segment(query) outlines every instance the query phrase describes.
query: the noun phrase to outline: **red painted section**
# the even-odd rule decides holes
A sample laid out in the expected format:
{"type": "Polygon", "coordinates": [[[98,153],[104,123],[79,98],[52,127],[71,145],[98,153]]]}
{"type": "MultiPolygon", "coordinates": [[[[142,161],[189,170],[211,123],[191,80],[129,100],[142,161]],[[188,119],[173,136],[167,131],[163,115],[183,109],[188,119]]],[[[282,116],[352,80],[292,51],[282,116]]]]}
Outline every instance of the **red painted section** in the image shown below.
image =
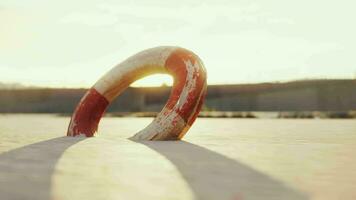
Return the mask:
{"type": "Polygon", "coordinates": [[[182,91],[185,85],[187,74],[187,72],[183,58],[184,59],[194,61],[192,57],[189,55],[187,51],[179,49],[171,53],[171,54],[167,59],[165,65],[165,66],[169,73],[173,76],[174,80],[174,82],[170,96],[167,102],[165,107],[169,109],[170,111],[175,106],[179,99],[182,91]]]}
{"type": "MultiPolygon", "coordinates": [[[[201,66],[195,73],[194,71],[194,77],[196,80],[196,84],[194,90],[193,90],[188,94],[187,103],[177,112],[182,116],[183,120],[184,118],[187,122],[192,120],[190,119],[193,114],[193,116],[196,114],[192,112],[198,112],[197,115],[201,109],[196,107],[200,106],[198,105],[203,103],[205,95],[200,98],[203,90],[205,90],[206,85],[205,83],[206,79],[206,75],[201,66]]],[[[195,118],[193,117],[193,122],[195,118]]]]}
{"type": "Polygon", "coordinates": [[[80,134],[84,134],[88,137],[92,137],[97,130],[100,120],[109,104],[109,101],[92,87],[85,95],[81,100],[74,112],[68,129],[67,136],[76,136],[80,134]]]}
{"type": "Polygon", "coordinates": [[[199,114],[202,106],[203,105],[207,90],[206,88],[205,88],[202,94],[201,95],[201,96],[195,111],[196,112],[192,113],[192,117],[188,120],[187,124],[191,126],[192,126],[192,125],[197,117],[198,117],[199,114]]]}
{"type": "MultiPolygon", "coordinates": [[[[184,88],[186,83],[187,73],[186,66],[185,62],[190,61],[193,65],[197,62],[199,62],[196,55],[189,51],[184,49],[178,49],[171,54],[167,59],[165,64],[167,69],[171,74],[174,78],[174,83],[172,91],[166,106],[169,109],[173,109],[174,106],[178,101],[184,88]]],[[[199,112],[205,97],[199,98],[201,94],[202,90],[206,90],[206,72],[204,68],[198,63],[199,66],[196,71],[194,71],[193,79],[195,79],[196,83],[194,89],[188,93],[187,102],[184,102],[183,106],[175,111],[187,122],[193,123],[199,112]]]]}

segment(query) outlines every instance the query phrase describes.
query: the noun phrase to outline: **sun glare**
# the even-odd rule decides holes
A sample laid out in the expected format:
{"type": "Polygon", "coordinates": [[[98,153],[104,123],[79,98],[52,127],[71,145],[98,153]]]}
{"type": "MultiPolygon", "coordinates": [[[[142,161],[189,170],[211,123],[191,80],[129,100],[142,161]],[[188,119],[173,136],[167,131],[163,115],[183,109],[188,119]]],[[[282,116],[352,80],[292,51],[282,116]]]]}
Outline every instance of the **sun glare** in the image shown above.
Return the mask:
{"type": "Polygon", "coordinates": [[[130,86],[135,87],[152,87],[167,86],[171,86],[173,83],[173,79],[170,75],[164,74],[154,74],[156,75],[151,75],[139,80],[135,82],[130,86]]]}

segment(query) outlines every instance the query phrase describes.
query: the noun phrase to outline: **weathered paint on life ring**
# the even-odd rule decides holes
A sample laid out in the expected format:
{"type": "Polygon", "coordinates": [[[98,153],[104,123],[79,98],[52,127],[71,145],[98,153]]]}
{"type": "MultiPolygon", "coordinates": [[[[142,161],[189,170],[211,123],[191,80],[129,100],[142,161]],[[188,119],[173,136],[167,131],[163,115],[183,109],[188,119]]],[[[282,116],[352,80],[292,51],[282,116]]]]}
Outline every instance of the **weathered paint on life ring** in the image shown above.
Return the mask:
{"type": "Polygon", "coordinates": [[[207,88],[206,75],[206,71],[202,62],[199,57],[190,51],[179,47],[168,47],[164,46],[145,50],[129,58],[116,66],[100,79],[83,97],[77,106],[72,116],[67,135],[72,136],[84,135],[90,137],[96,133],[100,120],[109,104],[119,95],[132,83],[137,80],[146,76],[157,73],[163,73],[170,74],[174,79],[172,90],[166,105],[153,121],[145,128],[132,137],[132,139],[141,140],[177,140],[182,138],[192,125],[198,115],[204,100],[207,88]]]}

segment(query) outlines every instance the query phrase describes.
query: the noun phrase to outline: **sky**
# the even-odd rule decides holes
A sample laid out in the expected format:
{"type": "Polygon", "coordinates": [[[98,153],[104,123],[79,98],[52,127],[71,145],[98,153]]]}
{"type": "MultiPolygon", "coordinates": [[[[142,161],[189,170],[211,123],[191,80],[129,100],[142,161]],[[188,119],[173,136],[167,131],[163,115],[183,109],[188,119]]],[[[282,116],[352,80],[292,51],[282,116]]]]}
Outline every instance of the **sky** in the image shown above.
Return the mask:
{"type": "MultiPolygon", "coordinates": [[[[48,1],[44,0],[0,0],[0,82],[11,83],[20,83],[32,86],[57,87],[90,87],[104,74],[114,66],[137,52],[149,48],[164,45],[184,47],[191,50],[201,57],[207,70],[209,84],[225,84],[285,81],[318,78],[356,78],[356,38],[355,13],[356,2],[351,0],[326,1],[322,0],[301,0],[297,1],[285,0],[206,0],[202,1],[186,0],[175,1],[165,0],[136,1],[132,0],[75,0],[48,1]]],[[[134,86],[157,86],[163,84],[170,84],[173,80],[167,75],[154,75],[134,83],[134,86]]]]}

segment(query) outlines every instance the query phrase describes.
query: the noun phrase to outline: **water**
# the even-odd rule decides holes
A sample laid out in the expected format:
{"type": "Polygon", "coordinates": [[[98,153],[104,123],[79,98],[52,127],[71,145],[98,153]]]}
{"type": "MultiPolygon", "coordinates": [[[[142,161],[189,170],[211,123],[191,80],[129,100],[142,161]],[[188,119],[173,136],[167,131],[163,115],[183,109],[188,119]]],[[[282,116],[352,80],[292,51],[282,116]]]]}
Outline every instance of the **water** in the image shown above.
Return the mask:
{"type": "Polygon", "coordinates": [[[153,119],[147,118],[104,118],[100,125],[98,136],[92,139],[64,137],[69,121],[69,117],[57,117],[53,115],[0,115],[0,199],[179,199],[356,199],[356,138],[356,120],[320,119],[199,119],[194,125],[181,142],[150,142],[138,143],[126,139],[147,125],[153,119]]]}

